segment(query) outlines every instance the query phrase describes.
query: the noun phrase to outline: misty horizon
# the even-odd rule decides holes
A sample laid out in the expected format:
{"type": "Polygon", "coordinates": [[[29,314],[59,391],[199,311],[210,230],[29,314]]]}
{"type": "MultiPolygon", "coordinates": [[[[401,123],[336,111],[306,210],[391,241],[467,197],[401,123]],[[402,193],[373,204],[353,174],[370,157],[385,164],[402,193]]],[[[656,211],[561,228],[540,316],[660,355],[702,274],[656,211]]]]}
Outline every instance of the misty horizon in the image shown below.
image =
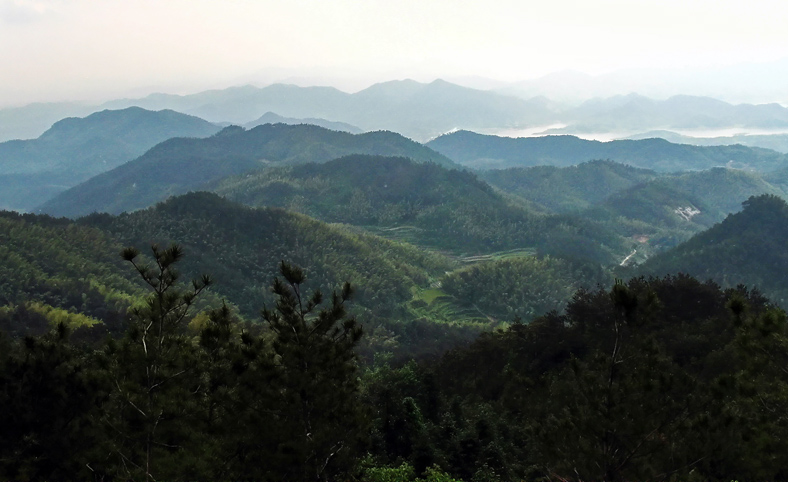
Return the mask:
{"type": "Polygon", "coordinates": [[[349,93],[392,79],[413,79],[422,83],[439,79],[482,90],[517,89],[519,97],[543,95],[555,101],[577,103],[590,98],[633,93],[662,100],[676,94],[710,96],[734,103],[788,103],[788,58],[784,49],[788,39],[782,20],[787,12],[782,4],[765,1],[632,2],[613,0],[592,3],[570,0],[539,4],[501,0],[489,3],[403,0],[394,4],[363,3],[346,0],[328,3],[265,1],[258,2],[142,1],[134,3],[36,0],[0,0],[0,63],[11,67],[12,75],[0,77],[0,108],[17,107],[36,102],[101,102],[121,98],[140,98],[156,92],[181,95],[248,84],[260,87],[276,83],[332,86],[349,93]]]}

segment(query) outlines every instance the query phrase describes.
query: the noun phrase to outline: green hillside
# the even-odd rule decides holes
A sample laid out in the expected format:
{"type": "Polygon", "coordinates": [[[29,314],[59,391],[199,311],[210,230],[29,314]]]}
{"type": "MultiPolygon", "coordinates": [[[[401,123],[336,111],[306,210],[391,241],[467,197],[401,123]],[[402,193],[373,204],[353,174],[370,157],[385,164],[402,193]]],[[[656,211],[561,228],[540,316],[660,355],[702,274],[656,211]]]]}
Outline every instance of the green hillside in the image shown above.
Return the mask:
{"type": "Polygon", "coordinates": [[[209,182],[272,164],[296,164],[308,162],[322,162],[353,153],[401,155],[422,162],[432,162],[454,165],[447,158],[417,143],[391,132],[373,132],[356,135],[307,125],[266,124],[247,131],[240,127],[228,127],[212,137],[204,139],[171,139],[158,145],[140,157],[73,188],[41,206],[39,212],[60,216],[76,217],[94,212],[118,213],[147,207],[172,195],[180,194],[196,189],[209,182]]]}
{"type": "Polygon", "coordinates": [[[599,283],[604,285],[612,281],[598,265],[577,263],[572,263],[559,259],[548,257],[521,257],[487,260],[449,273],[441,279],[441,290],[452,299],[453,303],[465,309],[474,310],[491,319],[510,322],[518,319],[523,322],[530,322],[535,318],[551,311],[562,311],[578,289],[594,289],[599,283]]]}
{"type": "Polygon", "coordinates": [[[254,318],[264,302],[271,299],[266,289],[276,272],[280,261],[284,260],[302,267],[309,275],[308,288],[339,286],[346,280],[358,287],[358,302],[379,316],[393,313],[399,304],[411,297],[411,286],[428,286],[432,278],[451,268],[451,263],[443,257],[421,252],[413,248],[368,235],[352,233],[340,226],[332,226],[301,215],[274,208],[249,208],[203,192],[176,197],[148,209],[118,216],[94,215],[80,219],[78,224],[95,227],[113,235],[125,245],[144,247],[154,243],[165,245],[177,241],[188,254],[182,268],[189,278],[208,272],[216,279],[215,291],[239,306],[243,314],[254,318]]]}
{"type": "Polygon", "coordinates": [[[658,177],[655,172],[610,161],[595,160],[581,163],[575,166],[562,167],[550,166],[538,166],[522,168],[496,169],[483,171],[479,174],[481,178],[505,192],[516,195],[544,207],[549,211],[558,213],[577,212],[600,202],[612,194],[658,177]]]}
{"type": "Polygon", "coordinates": [[[223,180],[215,185],[216,192],[242,203],[254,206],[279,206],[298,211],[328,222],[340,222],[361,226],[376,234],[440,250],[446,250],[458,256],[482,254],[515,249],[535,249],[545,254],[590,259],[600,263],[611,263],[622,250],[620,238],[610,235],[593,223],[576,216],[542,216],[511,203],[487,184],[468,172],[447,169],[434,164],[418,164],[406,159],[366,156],[350,156],[319,165],[313,164],[265,170],[223,180]]]}
{"type": "Polygon", "coordinates": [[[782,190],[764,180],[759,174],[733,169],[716,168],[711,170],[690,172],[674,175],[665,175],[614,194],[584,213],[589,218],[604,224],[612,231],[626,237],[632,237],[642,241],[633,245],[639,253],[631,260],[640,262],[653,253],[672,247],[701,231],[723,220],[728,214],[739,211],[742,202],[752,196],[767,194],[787,196],[782,190]]]}
{"type": "Polygon", "coordinates": [[[697,235],[673,249],[653,257],[637,268],[640,273],[661,275],[667,273],[685,272],[700,279],[712,279],[726,287],[733,287],[742,284],[759,289],[774,301],[784,306],[788,299],[788,278],[784,275],[788,269],[788,256],[784,247],[788,234],[788,207],[784,200],[772,195],[752,197],[743,203],[743,210],[727,217],[724,221],[697,235]]]}
{"type": "Polygon", "coordinates": [[[52,321],[52,316],[43,316],[54,309],[66,310],[60,314],[85,315],[94,320],[101,320],[116,328],[120,327],[125,311],[142,291],[140,285],[122,263],[118,255],[122,246],[116,239],[95,228],[77,225],[64,219],[57,220],[46,216],[22,215],[12,212],[0,211],[0,272],[0,308],[0,324],[13,333],[24,333],[37,323],[45,322],[45,326],[38,326],[38,330],[47,331],[46,320],[52,321]]]}

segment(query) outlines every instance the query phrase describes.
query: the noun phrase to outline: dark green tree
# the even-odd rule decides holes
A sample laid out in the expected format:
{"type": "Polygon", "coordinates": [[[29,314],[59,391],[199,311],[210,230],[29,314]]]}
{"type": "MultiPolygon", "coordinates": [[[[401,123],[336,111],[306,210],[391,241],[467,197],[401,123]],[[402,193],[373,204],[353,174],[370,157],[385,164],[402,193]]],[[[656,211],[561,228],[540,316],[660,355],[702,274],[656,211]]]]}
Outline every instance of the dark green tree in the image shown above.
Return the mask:
{"type": "Polygon", "coordinates": [[[328,480],[350,469],[353,463],[354,450],[364,428],[364,419],[360,403],[356,356],[354,350],[362,335],[362,329],[354,317],[347,315],[345,304],[353,292],[349,283],[345,283],[340,292],[333,292],[328,306],[318,309],[324,300],[319,290],[307,296],[300,288],[306,277],[301,269],[282,262],[280,266],[281,278],[275,278],[272,289],[276,299],[275,309],[264,308],[261,315],[273,334],[272,347],[279,375],[272,381],[278,388],[278,403],[277,432],[282,436],[275,455],[266,462],[275,468],[268,477],[302,481],[328,480]]]}
{"type": "Polygon", "coordinates": [[[107,392],[92,369],[89,355],[68,342],[68,329],[61,323],[53,331],[38,337],[29,336],[13,344],[0,332],[0,440],[0,480],[63,480],[86,477],[87,452],[100,443],[95,423],[96,409],[107,392]]]}
{"type": "Polygon", "coordinates": [[[739,419],[730,438],[737,441],[738,452],[728,458],[731,468],[742,474],[742,478],[764,480],[782,480],[788,478],[788,417],[784,411],[788,403],[788,320],[784,311],[776,308],[755,314],[744,299],[737,297],[729,302],[738,331],[736,343],[744,363],[737,379],[738,396],[731,400],[729,410],[739,419]]]}
{"type": "Polygon", "coordinates": [[[179,274],[175,265],[183,256],[182,248],[174,244],[164,249],[152,245],[153,264],[138,260],[139,251],[133,248],[124,249],[121,256],[132,265],[152,291],[143,306],[132,308],[130,325],[125,337],[119,343],[111,342],[105,350],[104,363],[113,391],[104,409],[104,419],[111,435],[109,466],[115,467],[121,477],[150,480],[177,480],[200,472],[197,467],[202,463],[194,422],[201,408],[199,392],[202,388],[198,348],[184,332],[184,325],[190,319],[191,309],[197,296],[211,284],[210,277],[204,276],[185,290],[179,283],[179,274]]]}

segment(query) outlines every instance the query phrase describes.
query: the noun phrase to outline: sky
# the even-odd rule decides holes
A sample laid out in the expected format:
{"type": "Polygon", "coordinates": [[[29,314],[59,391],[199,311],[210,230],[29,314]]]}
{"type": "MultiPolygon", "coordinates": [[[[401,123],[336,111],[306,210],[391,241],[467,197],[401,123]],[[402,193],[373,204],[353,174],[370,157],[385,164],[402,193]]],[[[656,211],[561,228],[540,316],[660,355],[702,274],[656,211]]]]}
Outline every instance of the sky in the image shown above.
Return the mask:
{"type": "Polygon", "coordinates": [[[389,0],[0,0],[0,107],[47,101],[102,100],[124,96],[141,96],[151,92],[188,93],[249,83],[262,86],[279,81],[316,85],[333,85],[346,91],[356,91],[378,81],[409,78],[426,82],[438,78],[512,82],[536,78],[555,71],[571,70],[597,75],[631,69],[683,70],[716,69],[747,63],[767,63],[788,59],[788,2],[759,0],[545,0],[541,1],[389,0]]]}

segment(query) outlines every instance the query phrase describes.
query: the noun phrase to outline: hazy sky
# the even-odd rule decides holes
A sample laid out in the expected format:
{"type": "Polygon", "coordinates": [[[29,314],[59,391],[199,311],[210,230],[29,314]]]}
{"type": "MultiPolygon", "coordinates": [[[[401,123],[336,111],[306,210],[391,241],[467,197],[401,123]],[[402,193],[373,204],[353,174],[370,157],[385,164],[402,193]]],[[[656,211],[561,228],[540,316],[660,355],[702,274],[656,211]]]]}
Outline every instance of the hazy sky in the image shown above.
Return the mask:
{"type": "Polygon", "coordinates": [[[788,57],[788,2],[756,0],[545,0],[541,1],[385,0],[281,0],[0,0],[0,106],[66,99],[97,99],[159,91],[181,93],[245,83],[263,84],[289,79],[307,83],[333,84],[345,90],[357,90],[375,81],[409,77],[421,80],[475,76],[511,81],[537,77],[558,70],[571,69],[596,74],[627,68],[676,68],[731,65],[742,62],[764,62],[788,57]]]}

